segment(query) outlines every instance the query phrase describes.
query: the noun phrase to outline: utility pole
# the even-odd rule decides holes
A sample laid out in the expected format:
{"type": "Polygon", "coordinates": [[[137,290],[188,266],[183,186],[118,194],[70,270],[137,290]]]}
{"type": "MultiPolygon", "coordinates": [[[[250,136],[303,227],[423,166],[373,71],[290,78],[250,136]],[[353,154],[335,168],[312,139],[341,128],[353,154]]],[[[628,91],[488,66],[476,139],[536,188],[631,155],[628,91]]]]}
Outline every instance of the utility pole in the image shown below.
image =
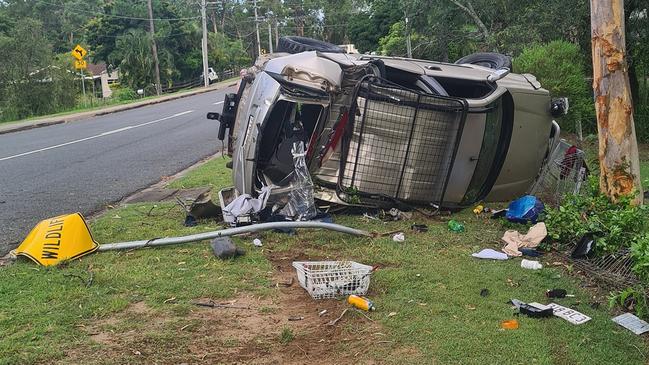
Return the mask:
{"type": "Polygon", "coordinates": [[[269,52],[272,53],[273,53],[272,33],[271,23],[271,19],[267,17],[268,32],[268,36],[269,52]]]}
{"type": "Polygon", "coordinates": [[[257,8],[257,2],[258,1],[254,0],[254,10],[255,22],[256,36],[258,53],[257,56],[261,56],[260,36],[259,29],[259,24],[257,8]]]}
{"type": "Polygon", "coordinates": [[[206,6],[206,0],[201,0],[201,7],[202,29],[202,53],[203,71],[203,75],[204,87],[209,87],[208,68],[208,62],[207,31],[206,6]]]}
{"type": "Polygon", "coordinates": [[[278,46],[279,36],[278,25],[277,18],[275,17],[273,18],[275,25],[275,47],[277,50],[278,46]]]}
{"type": "Polygon", "coordinates": [[[408,58],[412,58],[411,38],[410,34],[409,19],[406,13],[405,16],[406,36],[407,56],[408,58]]]}
{"type": "Polygon", "coordinates": [[[634,194],[633,204],[642,205],[643,193],[640,180],[639,157],[633,115],[633,109],[625,47],[624,0],[591,0],[591,32],[593,71],[593,85],[598,128],[600,175],[600,190],[614,202],[624,195],[634,194]]]}
{"type": "Polygon", "coordinates": [[[161,95],[161,89],[159,68],[159,64],[157,52],[157,48],[155,38],[155,33],[153,17],[152,5],[151,0],[147,0],[148,13],[149,17],[149,28],[152,45],[152,54],[154,61],[155,75],[155,86],[157,95],[161,95]]]}

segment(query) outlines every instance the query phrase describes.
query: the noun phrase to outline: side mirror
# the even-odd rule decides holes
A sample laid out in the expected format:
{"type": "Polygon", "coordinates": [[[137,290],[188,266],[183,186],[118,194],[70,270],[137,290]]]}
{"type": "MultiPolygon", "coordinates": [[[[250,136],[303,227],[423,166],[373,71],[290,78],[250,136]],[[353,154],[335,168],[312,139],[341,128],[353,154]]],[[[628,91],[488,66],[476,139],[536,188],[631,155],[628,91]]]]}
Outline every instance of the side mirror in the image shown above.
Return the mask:
{"type": "Polygon", "coordinates": [[[212,120],[220,120],[220,114],[216,112],[208,112],[206,118],[212,120]]]}
{"type": "Polygon", "coordinates": [[[555,99],[551,101],[551,107],[550,112],[552,116],[556,118],[561,116],[566,115],[569,109],[569,105],[568,98],[565,97],[561,98],[555,99]]]}

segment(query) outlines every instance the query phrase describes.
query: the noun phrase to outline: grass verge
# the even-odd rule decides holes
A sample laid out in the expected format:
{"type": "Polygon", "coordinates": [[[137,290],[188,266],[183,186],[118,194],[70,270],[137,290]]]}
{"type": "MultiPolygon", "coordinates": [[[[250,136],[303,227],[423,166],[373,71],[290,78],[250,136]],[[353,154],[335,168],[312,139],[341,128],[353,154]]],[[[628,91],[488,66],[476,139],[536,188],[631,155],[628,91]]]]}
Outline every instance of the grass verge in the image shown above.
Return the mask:
{"type": "MultiPolygon", "coordinates": [[[[335,222],[378,232],[401,230],[406,233],[406,242],[396,243],[389,237],[375,239],[357,238],[325,231],[301,231],[293,236],[269,232],[258,235],[264,243],[264,250],[278,256],[294,253],[309,259],[346,259],[378,266],[368,293],[379,309],[369,316],[384,328],[382,341],[376,341],[360,328],[349,326],[344,333],[368,339],[360,359],[380,359],[380,363],[499,364],[537,363],[542,364],[610,363],[646,364],[647,347],[643,339],[614,324],[605,302],[596,309],[590,306],[594,300],[569,273],[571,266],[553,266],[554,258],[541,259],[546,268],[539,271],[523,270],[518,259],[503,262],[481,261],[469,255],[483,248],[500,248],[499,239],[504,230],[500,222],[476,217],[467,211],[452,216],[466,225],[467,232],[459,234],[448,232],[444,218],[431,219],[415,215],[412,221],[382,222],[356,216],[336,215],[335,222]],[[557,302],[593,317],[590,322],[577,327],[558,318],[541,320],[519,317],[520,329],[511,331],[500,330],[500,321],[515,318],[507,301],[514,298],[529,302],[548,302],[543,293],[550,288],[563,288],[576,295],[557,302]],[[428,224],[429,232],[414,234],[409,228],[412,223],[428,224]],[[489,289],[487,297],[480,296],[481,289],[489,289]]],[[[192,358],[192,346],[209,347],[211,336],[196,337],[187,331],[201,326],[192,315],[191,301],[200,298],[234,298],[244,293],[267,297],[273,266],[266,255],[249,245],[250,239],[236,239],[248,251],[247,255],[231,262],[214,259],[207,242],[160,248],[98,253],[54,268],[42,268],[24,260],[0,270],[0,363],[68,362],[70,356],[82,363],[126,363],[143,361],[142,353],[147,354],[147,361],[178,361],[192,358]],[[136,333],[138,348],[126,349],[110,358],[97,359],[95,354],[108,346],[86,329],[94,326],[116,333],[136,333]],[[93,285],[85,286],[92,272],[93,285]],[[156,325],[156,318],[168,318],[156,325]],[[146,314],[137,308],[146,305],[146,314]]],[[[145,204],[141,203],[112,209],[90,223],[95,237],[101,243],[202,232],[218,228],[216,222],[204,221],[197,227],[183,227],[183,211],[170,203],[145,204]]],[[[225,168],[225,160],[216,158],[169,185],[175,187],[212,186],[215,190],[230,185],[230,170],[225,168]]],[[[303,332],[279,325],[272,340],[288,346],[301,337],[303,332]]],[[[235,336],[224,336],[220,345],[240,352],[242,344],[235,336]]],[[[256,338],[252,341],[264,351],[279,351],[265,339],[256,338]]],[[[221,323],[228,333],[236,331],[237,323],[221,323]]],[[[271,306],[260,309],[260,313],[271,315],[277,310],[271,306]]],[[[344,342],[330,351],[345,351],[344,342]]],[[[305,295],[295,300],[310,300],[305,295]]]]}

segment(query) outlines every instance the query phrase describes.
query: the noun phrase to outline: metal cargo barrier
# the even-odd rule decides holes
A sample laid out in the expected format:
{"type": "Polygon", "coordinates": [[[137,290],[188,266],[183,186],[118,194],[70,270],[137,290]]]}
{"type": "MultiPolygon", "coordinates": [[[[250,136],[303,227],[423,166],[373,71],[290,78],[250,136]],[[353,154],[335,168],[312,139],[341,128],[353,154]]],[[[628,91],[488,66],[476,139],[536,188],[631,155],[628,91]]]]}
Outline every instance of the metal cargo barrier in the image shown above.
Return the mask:
{"type": "Polygon", "coordinates": [[[382,79],[370,78],[360,84],[350,114],[355,116],[348,126],[343,144],[338,191],[347,194],[356,194],[360,197],[376,197],[394,199],[417,204],[439,204],[443,199],[464,124],[468,107],[465,100],[461,99],[425,94],[406,89],[382,79]]]}

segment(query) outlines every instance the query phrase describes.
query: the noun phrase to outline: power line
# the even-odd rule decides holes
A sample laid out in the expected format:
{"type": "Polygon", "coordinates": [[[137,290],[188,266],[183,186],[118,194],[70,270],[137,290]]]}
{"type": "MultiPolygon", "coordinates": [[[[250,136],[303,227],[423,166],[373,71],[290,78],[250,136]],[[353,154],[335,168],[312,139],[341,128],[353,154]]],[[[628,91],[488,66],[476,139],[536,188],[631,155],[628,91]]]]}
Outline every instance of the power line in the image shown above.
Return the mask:
{"type": "MultiPolygon", "coordinates": [[[[63,4],[59,4],[51,3],[44,1],[40,0],[39,2],[43,4],[59,7],[59,8],[78,14],[82,14],[99,16],[103,16],[121,19],[150,21],[150,19],[145,17],[137,17],[120,15],[110,14],[98,11],[92,11],[80,9],[71,9],[63,4]]],[[[199,15],[194,17],[165,18],[153,18],[152,21],[175,21],[192,20],[196,20],[201,18],[199,15]]]]}

